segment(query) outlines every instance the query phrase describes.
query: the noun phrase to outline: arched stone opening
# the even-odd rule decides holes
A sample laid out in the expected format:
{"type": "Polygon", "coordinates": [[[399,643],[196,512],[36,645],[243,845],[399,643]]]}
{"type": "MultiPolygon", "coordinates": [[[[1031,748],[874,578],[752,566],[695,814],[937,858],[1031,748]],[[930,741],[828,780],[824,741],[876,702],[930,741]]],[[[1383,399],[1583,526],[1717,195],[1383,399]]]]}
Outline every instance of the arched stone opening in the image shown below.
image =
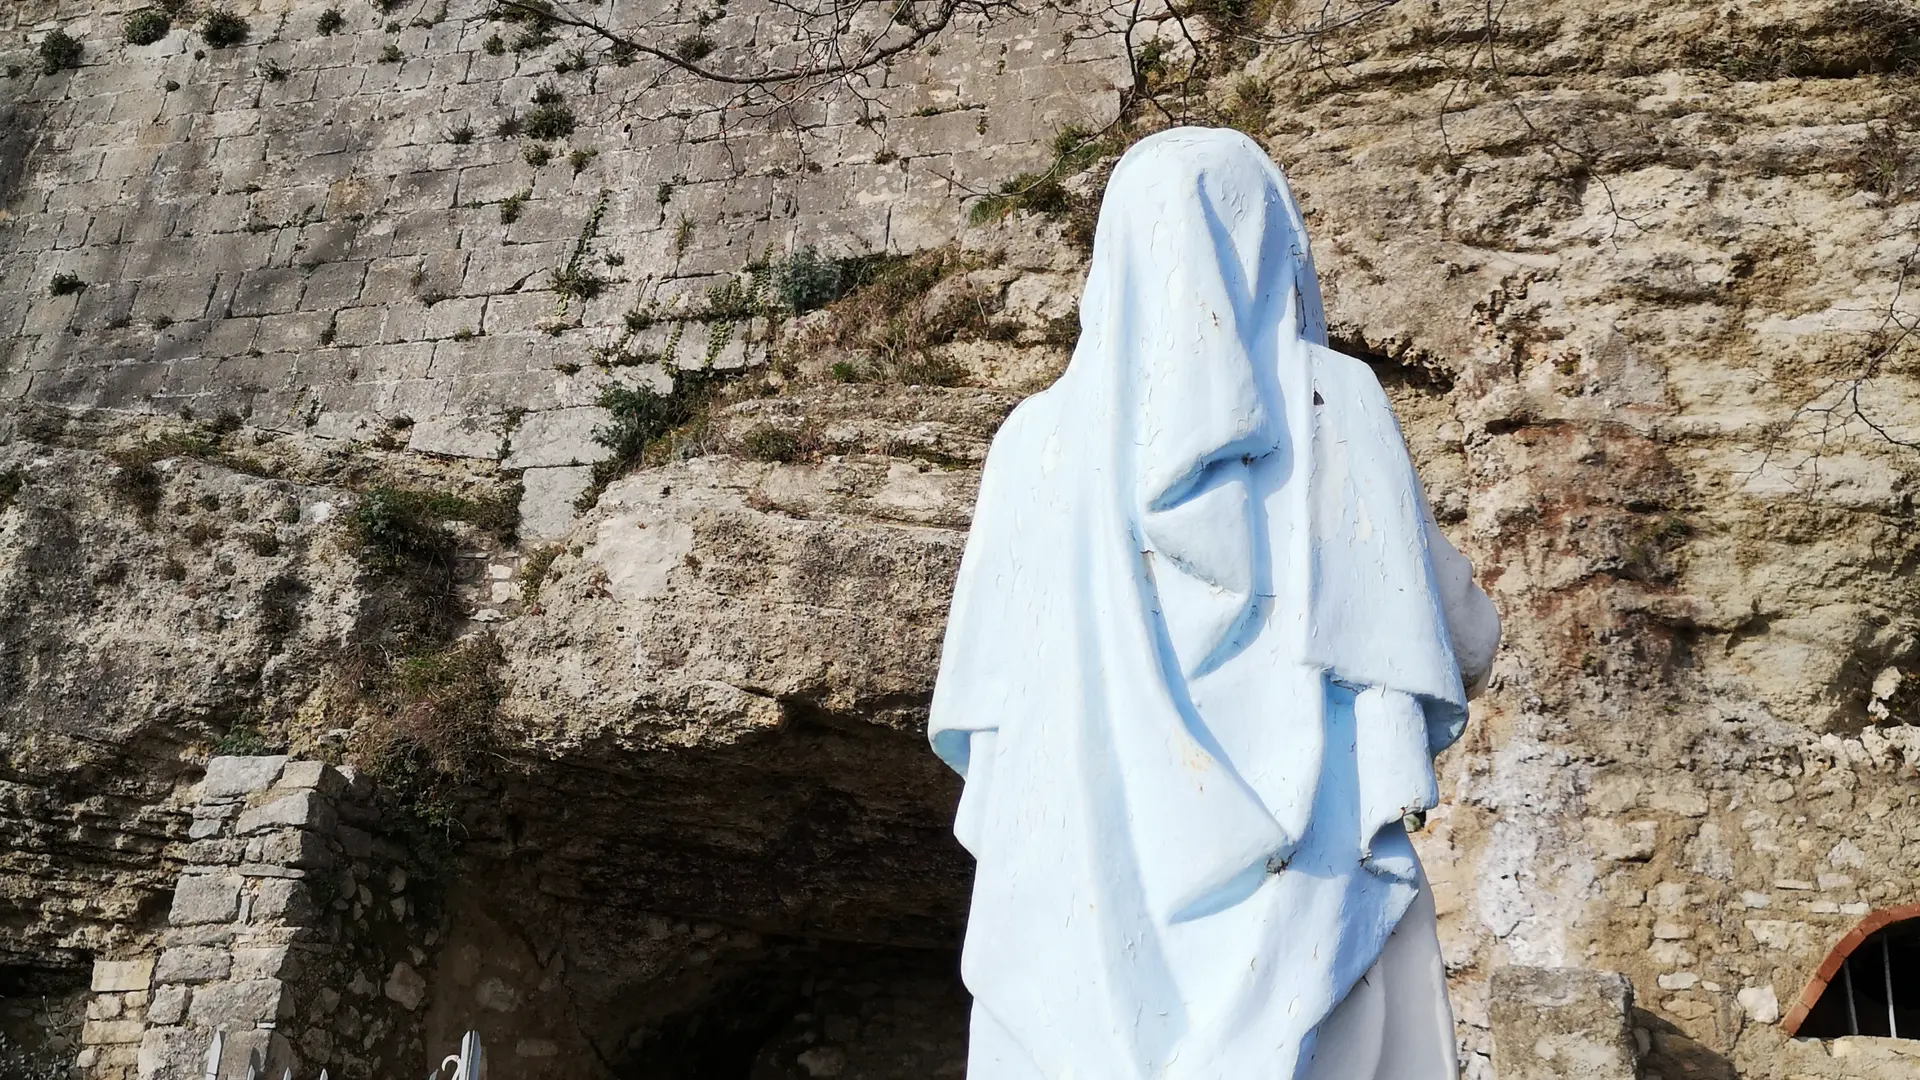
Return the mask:
{"type": "Polygon", "coordinates": [[[1782,1025],[1789,1036],[1825,1039],[1856,1035],[1920,1039],[1920,904],[1874,911],[1839,940],[1819,967],[1782,1025]]]}

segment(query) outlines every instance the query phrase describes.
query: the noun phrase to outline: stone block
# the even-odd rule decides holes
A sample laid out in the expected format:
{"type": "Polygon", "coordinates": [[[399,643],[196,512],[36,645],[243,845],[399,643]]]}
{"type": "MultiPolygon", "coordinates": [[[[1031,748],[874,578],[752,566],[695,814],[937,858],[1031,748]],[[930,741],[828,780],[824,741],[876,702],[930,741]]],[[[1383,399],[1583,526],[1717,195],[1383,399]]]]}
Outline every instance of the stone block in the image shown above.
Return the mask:
{"type": "Polygon", "coordinates": [[[161,956],[155,973],[160,983],[203,983],[227,978],[233,960],[225,947],[183,946],[167,949],[161,956]]]}
{"type": "Polygon", "coordinates": [[[286,766],[276,786],[290,788],[311,788],[329,799],[345,789],[345,778],[328,763],[317,761],[293,761],[286,766]]]}
{"type": "Polygon", "coordinates": [[[87,1020],[82,1027],[81,1043],[91,1046],[96,1045],[140,1043],[147,1027],[141,1020],[87,1020]]]}
{"type": "Polygon", "coordinates": [[[1571,968],[1501,967],[1491,977],[1489,1010],[1495,1075],[1501,1080],[1636,1080],[1637,1048],[1631,1031],[1632,988],[1625,976],[1617,973],[1571,968]]]}
{"type": "Polygon", "coordinates": [[[193,1022],[211,1027],[227,1024],[253,1024],[280,1019],[283,1002],[290,1004],[286,996],[284,984],[278,979],[256,979],[243,981],[213,984],[195,989],[187,1015],[193,1022]]]}
{"type": "Polygon", "coordinates": [[[1614,861],[1645,861],[1651,858],[1656,849],[1657,837],[1656,823],[1648,821],[1620,822],[1601,818],[1586,818],[1585,823],[1587,838],[1601,858],[1614,861]]]}
{"type": "Polygon", "coordinates": [[[191,992],[187,987],[171,986],[154,991],[147,1011],[147,1019],[150,1024],[159,1025],[169,1025],[177,1023],[184,1016],[189,996],[191,992]]]}
{"type": "Polygon", "coordinates": [[[177,883],[168,921],[177,926],[229,922],[237,916],[241,883],[240,878],[224,874],[187,874],[177,883]]]}
{"type": "Polygon", "coordinates": [[[520,513],[519,533],[523,539],[536,541],[557,539],[570,531],[577,517],[574,502],[591,482],[592,466],[528,469],[523,475],[523,486],[520,513]]]}
{"type": "Polygon", "coordinates": [[[420,1007],[426,997],[426,985],[424,980],[413,967],[403,961],[396,964],[385,983],[383,989],[384,996],[410,1011],[420,1007]]]}
{"type": "Polygon", "coordinates": [[[310,888],[304,881],[284,879],[268,879],[261,881],[255,897],[251,915],[253,922],[276,921],[298,925],[306,923],[318,913],[310,888]]]}
{"type": "Polygon", "coordinates": [[[501,464],[505,470],[590,464],[606,458],[611,451],[593,438],[593,431],[607,423],[609,416],[605,410],[595,407],[555,410],[527,415],[511,435],[508,456],[501,464]]]}
{"type": "Polygon", "coordinates": [[[155,964],[153,958],[149,957],[129,960],[94,960],[90,989],[97,993],[142,991],[147,989],[152,979],[155,964]]]}
{"type": "Polygon", "coordinates": [[[254,757],[216,757],[209,761],[205,777],[202,782],[200,796],[202,800],[241,795],[265,789],[276,780],[289,759],[283,755],[254,757]]]}
{"type": "Polygon", "coordinates": [[[314,791],[300,791],[243,812],[236,825],[236,832],[242,836],[270,828],[289,826],[326,832],[330,830],[336,821],[333,808],[314,791]]]}

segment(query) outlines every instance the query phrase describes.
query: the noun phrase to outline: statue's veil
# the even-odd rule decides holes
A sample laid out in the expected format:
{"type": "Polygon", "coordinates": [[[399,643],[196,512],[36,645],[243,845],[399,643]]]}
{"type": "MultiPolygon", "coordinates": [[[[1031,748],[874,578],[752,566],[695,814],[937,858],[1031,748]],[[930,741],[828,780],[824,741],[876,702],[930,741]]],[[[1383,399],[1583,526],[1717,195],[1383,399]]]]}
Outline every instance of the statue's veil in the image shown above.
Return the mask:
{"type": "MultiPolygon", "coordinates": [[[[1182,1044],[1199,1021],[1187,1015],[1162,950],[1169,927],[1235,905],[1290,860],[1308,828],[1317,766],[1303,769],[1300,796],[1276,810],[1251,789],[1195,708],[1190,687],[1262,634],[1277,635],[1279,656],[1359,693],[1355,752],[1373,764],[1360,784],[1360,861],[1395,889],[1356,938],[1376,952],[1412,895],[1413,863],[1398,818],[1435,802],[1430,754],[1458,736],[1466,708],[1425,541],[1425,501],[1384,395],[1365,365],[1327,350],[1324,314],[1300,213],[1280,172],[1254,142],[1235,132],[1177,128],[1140,142],[1116,166],[1101,211],[1075,355],[1062,379],[1015,410],[991,447],[951,612],[929,727],[935,749],[968,780],[955,831],[980,861],[962,971],[976,998],[976,1024],[997,1024],[1047,1078],[1207,1077],[1203,1053],[1182,1044]],[[1255,461],[1285,477],[1263,504],[1248,480],[1255,461]],[[1298,525],[1271,540],[1260,515],[1277,513],[1298,525]],[[1398,845],[1373,851],[1376,832],[1398,845]]],[[[1325,1007],[1299,1021],[1308,1032],[1372,958],[1361,954],[1318,972],[1325,1007]]],[[[1294,1075],[1283,1051],[1271,1077],[1294,1075]]],[[[1318,714],[1270,721],[1318,724],[1318,714]]]]}

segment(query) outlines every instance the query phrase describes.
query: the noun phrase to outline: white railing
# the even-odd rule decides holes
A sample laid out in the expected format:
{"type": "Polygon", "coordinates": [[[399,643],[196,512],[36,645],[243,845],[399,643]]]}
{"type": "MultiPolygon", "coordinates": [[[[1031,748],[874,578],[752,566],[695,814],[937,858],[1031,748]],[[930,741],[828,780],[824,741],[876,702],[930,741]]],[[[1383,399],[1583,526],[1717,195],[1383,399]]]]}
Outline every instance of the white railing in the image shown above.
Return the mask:
{"type": "MultiPolygon", "coordinates": [[[[480,1037],[476,1031],[468,1031],[462,1039],[460,1052],[447,1056],[424,1080],[486,1080],[486,1060],[480,1037]],[[449,1065],[453,1066],[453,1073],[442,1077],[449,1065]]],[[[219,1074],[220,1062],[225,1046],[225,1030],[215,1032],[206,1056],[201,1080],[221,1080],[219,1074]]],[[[263,1067],[257,1051],[250,1055],[243,1080],[264,1080],[260,1073],[263,1067]]],[[[280,1080],[293,1080],[293,1071],[288,1067],[280,1080]]],[[[329,1073],[323,1068],[318,1075],[318,1080],[329,1080],[329,1073]]]]}

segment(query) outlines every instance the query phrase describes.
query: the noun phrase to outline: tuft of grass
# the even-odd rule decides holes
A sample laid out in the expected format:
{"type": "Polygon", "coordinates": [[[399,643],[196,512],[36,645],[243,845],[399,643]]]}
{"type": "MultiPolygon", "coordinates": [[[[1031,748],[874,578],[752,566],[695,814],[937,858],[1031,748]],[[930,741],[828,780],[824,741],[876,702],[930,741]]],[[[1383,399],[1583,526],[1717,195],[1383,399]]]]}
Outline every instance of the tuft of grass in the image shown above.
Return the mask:
{"type": "Polygon", "coordinates": [[[499,207],[501,224],[510,225],[517,221],[527,200],[531,194],[531,190],[524,190],[501,200],[499,207]]]}
{"type": "Polygon", "coordinates": [[[980,199],[969,209],[969,224],[980,227],[1017,211],[1070,221],[1070,238],[1085,247],[1091,244],[1092,223],[1097,214],[1097,198],[1070,194],[1061,181],[1090,167],[1101,158],[1121,150],[1119,137],[1102,137],[1080,125],[1068,125],[1058,130],[1052,143],[1053,161],[1046,169],[1036,173],[1023,173],[1007,181],[994,193],[980,199]]]}
{"type": "Polygon", "coordinates": [[[269,753],[277,748],[253,722],[239,721],[232,725],[224,735],[214,744],[212,751],[213,756],[256,756],[269,753]]]}
{"type": "Polygon", "coordinates": [[[575,149],[568,155],[573,175],[578,176],[597,158],[599,152],[595,149],[588,148],[584,149],[575,149]]]}
{"type": "Polygon", "coordinates": [[[267,81],[273,83],[283,83],[290,77],[290,71],[276,61],[269,60],[262,65],[260,72],[267,81]]]}
{"type": "Polygon", "coordinates": [[[505,657],[495,637],[484,634],[399,659],[371,681],[370,703],[375,714],[356,733],[357,752],[382,779],[398,776],[442,782],[467,776],[479,765],[494,741],[494,720],[505,690],[499,671],[505,657]]]}
{"type": "Polygon", "coordinates": [[[687,63],[696,63],[712,54],[715,49],[715,43],[703,34],[696,33],[681,37],[675,42],[671,51],[679,59],[687,63]]]}
{"type": "Polygon", "coordinates": [[[537,548],[527,555],[519,574],[523,604],[530,607],[537,603],[541,589],[554,562],[564,550],[563,545],[553,544],[537,548]]]}
{"type": "Polygon", "coordinates": [[[612,386],[603,391],[598,404],[609,412],[611,422],[593,431],[593,439],[613,452],[610,457],[594,466],[591,484],[575,503],[580,509],[591,509],[608,482],[643,464],[667,460],[680,447],[698,442],[704,434],[708,412],[718,394],[736,373],[709,369],[673,371],[673,387],[664,394],[645,386],[612,386]]]}
{"type": "Polygon", "coordinates": [[[348,521],[349,546],[366,566],[379,573],[399,573],[418,565],[450,564],[454,538],[446,523],[455,521],[467,523],[505,542],[510,541],[518,524],[518,488],[481,498],[380,486],[367,491],[348,521]]]}
{"type": "Polygon", "coordinates": [[[790,463],[805,457],[809,448],[800,433],[770,425],[760,425],[742,435],[741,448],[745,456],[758,461],[780,463],[790,463]]]}
{"type": "Polygon", "coordinates": [[[142,46],[150,45],[163,39],[171,30],[171,18],[164,12],[154,8],[145,8],[130,14],[123,22],[124,39],[129,45],[142,46]]]}
{"type": "Polygon", "coordinates": [[[537,168],[543,167],[552,161],[553,155],[552,149],[543,143],[531,143],[524,148],[522,158],[530,166],[537,168]]]}
{"type": "Polygon", "coordinates": [[[809,330],[798,345],[801,352],[851,354],[828,369],[833,377],[842,381],[884,380],[913,385],[957,385],[965,372],[940,350],[955,341],[986,337],[992,332],[999,299],[969,287],[950,290],[936,303],[929,297],[939,285],[979,267],[978,260],[947,247],[904,257],[878,257],[858,264],[853,286],[828,308],[828,316],[809,330]]]}
{"type": "Polygon", "coordinates": [[[199,29],[203,40],[210,48],[221,49],[237,46],[247,41],[252,30],[246,19],[226,8],[217,8],[208,12],[201,21],[199,29]]]}
{"type": "Polygon", "coordinates": [[[43,37],[38,47],[38,54],[41,61],[43,72],[49,75],[79,67],[84,51],[84,46],[81,41],[67,34],[64,29],[56,28],[43,37]]]}
{"type": "Polygon", "coordinates": [[[566,297],[582,300],[594,299],[604,291],[607,281],[588,266],[572,264],[551,271],[551,287],[557,293],[566,297]]]}
{"type": "Polygon", "coordinates": [[[560,98],[557,90],[549,85],[536,90],[534,108],[530,109],[522,120],[522,132],[530,138],[546,141],[562,139],[572,134],[576,127],[576,118],[569,106],[560,98]]]}
{"type": "Polygon", "coordinates": [[[495,126],[495,135],[501,138],[513,138],[522,133],[522,120],[515,114],[509,113],[498,121],[495,126]]]}
{"type": "Polygon", "coordinates": [[[404,54],[397,44],[389,42],[383,48],[378,58],[381,63],[401,63],[404,59],[404,54]]]}
{"type": "Polygon", "coordinates": [[[447,131],[447,140],[454,145],[466,145],[472,142],[474,132],[470,123],[464,121],[447,131]]]}
{"type": "Polygon", "coordinates": [[[51,279],[49,285],[49,294],[56,297],[77,294],[84,291],[88,286],[75,272],[57,272],[51,279]]]}
{"type": "Polygon", "coordinates": [[[318,17],[316,23],[316,31],[323,36],[330,36],[344,28],[345,20],[342,11],[337,7],[328,7],[318,17]]]}
{"type": "Polygon", "coordinates": [[[506,51],[506,44],[502,37],[496,33],[485,40],[482,47],[484,52],[491,56],[502,56],[506,51]]]}
{"type": "Polygon", "coordinates": [[[682,214],[678,221],[672,243],[672,252],[675,257],[683,255],[690,247],[695,234],[696,227],[694,222],[689,216],[682,214]]]}

